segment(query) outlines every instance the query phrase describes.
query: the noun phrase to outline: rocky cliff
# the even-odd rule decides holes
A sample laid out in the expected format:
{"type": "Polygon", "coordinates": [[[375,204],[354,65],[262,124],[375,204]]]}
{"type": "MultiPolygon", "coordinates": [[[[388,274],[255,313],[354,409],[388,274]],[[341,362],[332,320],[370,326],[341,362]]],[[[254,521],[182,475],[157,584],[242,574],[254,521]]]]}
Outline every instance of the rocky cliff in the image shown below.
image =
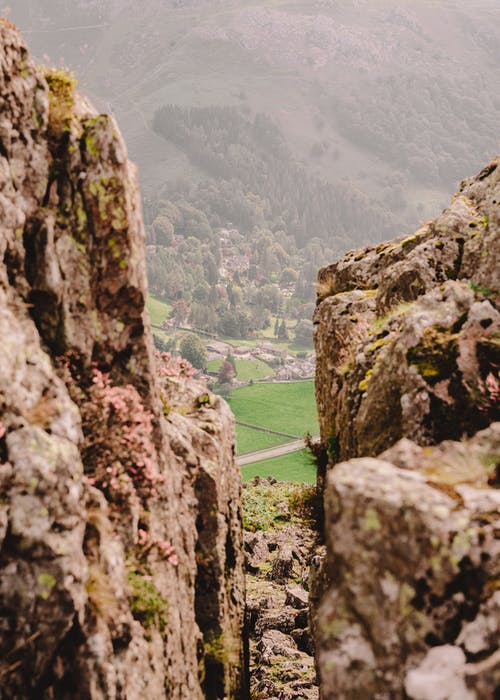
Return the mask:
{"type": "Polygon", "coordinates": [[[411,698],[415,700],[490,699],[500,694],[500,540],[499,535],[500,473],[500,163],[497,158],[477,176],[464,182],[448,209],[413,235],[348,254],[344,259],[319,271],[316,313],[317,395],[323,443],[329,459],[324,480],[327,557],[316,572],[313,594],[318,667],[323,698],[411,698]]]}
{"type": "Polygon", "coordinates": [[[245,662],[241,638],[244,607],[243,549],[240,522],[240,477],[234,462],[233,420],[227,405],[191,379],[185,366],[166,357],[156,367],[144,307],[146,284],[143,252],[144,238],[136,176],[114,120],[98,113],[76,92],[73,78],[62,71],[42,70],[34,65],[16,29],[0,21],[0,542],[0,698],[29,698],[242,698],[246,696],[245,662]]]}

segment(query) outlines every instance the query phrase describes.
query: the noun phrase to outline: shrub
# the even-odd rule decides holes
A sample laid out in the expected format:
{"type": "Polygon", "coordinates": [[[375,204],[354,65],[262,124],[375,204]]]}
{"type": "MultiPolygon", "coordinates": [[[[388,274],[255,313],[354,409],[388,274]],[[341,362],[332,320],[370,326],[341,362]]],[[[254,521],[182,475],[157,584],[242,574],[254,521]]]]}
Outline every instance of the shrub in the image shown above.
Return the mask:
{"type": "Polygon", "coordinates": [[[167,352],[162,352],[157,354],[157,372],[159,377],[168,378],[168,377],[177,378],[185,377],[188,378],[194,376],[195,370],[188,360],[184,359],[183,357],[175,356],[167,352]]]}
{"type": "Polygon", "coordinates": [[[182,337],[179,348],[181,356],[198,369],[203,369],[206,367],[207,359],[207,351],[201,340],[195,334],[187,333],[182,337]]]}
{"type": "Polygon", "coordinates": [[[252,532],[260,530],[268,530],[274,527],[280,522],[285,522],[290,520],[288,501],[289,497],[293,490],[293,485],[285,483],[280,483],[273,480],[263,479],[256,483],[249,482],[245,487],[242,494],[243,508],[242,523],[245,530],[252,532]]]}
{"type": "Polygon", "coordinates": [[[293,489],[288,498],[290,512],[296,517],[309,522],[312,524],[321,525],[323,517],[323,509],[322,494],[315,485],[299,485],[293,489]]]}

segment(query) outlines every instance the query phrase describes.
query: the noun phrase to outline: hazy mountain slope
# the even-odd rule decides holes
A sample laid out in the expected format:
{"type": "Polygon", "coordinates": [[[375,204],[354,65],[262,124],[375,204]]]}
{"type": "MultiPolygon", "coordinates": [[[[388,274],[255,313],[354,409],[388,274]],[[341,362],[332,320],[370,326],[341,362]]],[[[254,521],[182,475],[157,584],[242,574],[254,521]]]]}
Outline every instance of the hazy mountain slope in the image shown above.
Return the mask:
{"type": "Polygon", "coordinates": [[[107,0],[69,12],[61,1],[44,3],[43,13],[27,0],[19,0],[12,17],[23,28],[43,27],[45,32],[28,35],[40,55],[49,51],[55,61],[61,56],[77,68],[84,87],[119,115],[133,156],[139,162],[143,185],[149,190],[172,176],[197,177],[197,171],[181,153],[149,130],[154,109],[169,103],[187,106],[235,105],[247,113],[268,113],[283,130],[294,156],[310,170],[333,182],[348,178],[397,216],[398,233],[436,210],[454,189],[460,173],[478,166],[497,149],[500,100],[492,89],[499,76],[500,17],[495,0],[470,3],[460,0],[444,3],[385,0],[318,0],[199,2],[149,0],[145,3],[107,0]],[[94,29],[60,31],[73,23],[102,25],[94,29]],[[45,28],[58,28],[53,34],[45,28]]]}

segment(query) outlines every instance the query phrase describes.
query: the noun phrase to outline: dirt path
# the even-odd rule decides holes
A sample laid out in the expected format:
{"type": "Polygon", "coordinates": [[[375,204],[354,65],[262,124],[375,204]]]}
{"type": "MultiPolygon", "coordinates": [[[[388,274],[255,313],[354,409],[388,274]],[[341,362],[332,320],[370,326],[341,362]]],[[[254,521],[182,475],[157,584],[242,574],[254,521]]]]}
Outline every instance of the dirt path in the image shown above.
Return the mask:
{"type": "Polygon", "coordinates": [[[253,463],[269,459],[300,450],[305,448],[305,443],[303,438],[271,448],[267,448],[254,452],[245,454],[238,457],[236,459],[238,466],[244,466],[253,463]]]}

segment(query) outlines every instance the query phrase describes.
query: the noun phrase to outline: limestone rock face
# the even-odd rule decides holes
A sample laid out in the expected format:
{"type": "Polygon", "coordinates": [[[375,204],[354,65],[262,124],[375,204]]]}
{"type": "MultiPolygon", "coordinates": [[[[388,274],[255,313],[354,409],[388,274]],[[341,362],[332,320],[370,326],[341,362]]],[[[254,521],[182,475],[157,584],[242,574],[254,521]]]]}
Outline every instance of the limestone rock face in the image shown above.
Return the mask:
{"type": "Polygon", "coordinates": [[[60,71],[41,72],[34,65],[16,29],[0,21],[0,423],[0,698],[19,698],[238,698],[246,696],[245,662],[241,638],[244,608],[244,583],[239,471],[234,462],[234,425],[228,407],[180,369],[169,367],[159,379],[145,312],[144,235],[136,177],[116,124],[76,94],[72,77],[60,71]]]}
{"type": "Polygon", "coordinates": [[[448,209],[414,235],[348,254],[343,260],[320,271],[318,278],[318,302],[315,314],[315,341],[318,355],[316,385],[322,439],[335,460],[376,454],[402,437],[414,438],[420,444],[432,444],[443,439],[460,437],[463,433],[472,434],[499,416],[498,402],[490,401],[491,392],[486,383],[489,374],[496,373],[500,358],[498,347],[500,266],[500,162],[496,159],[475,178],[466,181],[448,209]]]}
{"type": "Polygon", "coordinates": [[[317,393],[322,438],[329,460],[325,485],[325,522],[326,556],[318,554],[310,594],[322,699],[485,699],[498,695],[500,682],[498,583],[499,579],[500,440],[500,160],[495,160],[476,177],[466,181],[448,209],[414,235],[352,253],[320,272],[316,313],[317,393]]]}

